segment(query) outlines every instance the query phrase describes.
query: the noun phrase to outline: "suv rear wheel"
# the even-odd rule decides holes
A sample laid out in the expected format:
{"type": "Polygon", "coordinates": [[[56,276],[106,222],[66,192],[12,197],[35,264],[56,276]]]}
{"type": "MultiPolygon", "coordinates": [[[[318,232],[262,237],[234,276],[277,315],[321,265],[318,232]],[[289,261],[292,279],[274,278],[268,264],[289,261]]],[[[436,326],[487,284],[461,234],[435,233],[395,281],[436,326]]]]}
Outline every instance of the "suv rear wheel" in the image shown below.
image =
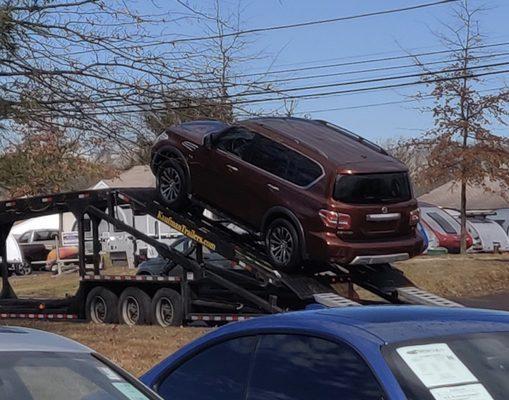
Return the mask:
{"type": "Polygon", "coordinates": [[[285,218],[278,218],[270,223],[266,231],[265,242],[267,251],[270,261],[274,267],[283,272],[293,272],[299,268],[302,262],[301,253],[301,245],[297,231],[293,224],[285,218]]]}
{"type": "Polygon", "coordinates": [[[176,210],[183,208],[188,201],[187,184],[187,176],[181,164],[176,159],[172,159],[164,162],[159,168],[156,176],[159,195],[163,203],[170,208],[176,210]]]}

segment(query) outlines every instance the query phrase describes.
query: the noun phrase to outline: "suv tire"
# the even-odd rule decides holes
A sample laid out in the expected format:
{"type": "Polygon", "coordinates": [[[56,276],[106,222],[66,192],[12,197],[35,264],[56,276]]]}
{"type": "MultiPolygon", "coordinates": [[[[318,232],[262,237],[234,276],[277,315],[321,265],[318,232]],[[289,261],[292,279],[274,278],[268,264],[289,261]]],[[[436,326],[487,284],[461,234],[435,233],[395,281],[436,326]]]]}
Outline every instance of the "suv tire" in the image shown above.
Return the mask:
{"type": "Polygon", "coordinates": [[[300,267],[302,262],[301,251],[301,245],[297,231],[293,224],[285,218],[277,218],[268,225],[265,236],[265,243],[268,256],[271,263],[275,268],[283,272],[294,272],[300,267]]]}
{"type": "Polygon", "coordinates": [[[33,271],[31,264],[27,263],[24,263],[20,264],[16,264],[15,267],[15,274],[19,276],[25,276],[30,275],[33,271]]]}
{"type": "Polygon", "coordinates": [[[156,177],[158,193],[160,198],[164,205],[172,209],[177,210],[181,209],[187,204],[189,200],[187,188],[188,186],[188,180],[186,172],[180,162],[176,159],[171,159],[161,164],[157,171],[156,177]]]}

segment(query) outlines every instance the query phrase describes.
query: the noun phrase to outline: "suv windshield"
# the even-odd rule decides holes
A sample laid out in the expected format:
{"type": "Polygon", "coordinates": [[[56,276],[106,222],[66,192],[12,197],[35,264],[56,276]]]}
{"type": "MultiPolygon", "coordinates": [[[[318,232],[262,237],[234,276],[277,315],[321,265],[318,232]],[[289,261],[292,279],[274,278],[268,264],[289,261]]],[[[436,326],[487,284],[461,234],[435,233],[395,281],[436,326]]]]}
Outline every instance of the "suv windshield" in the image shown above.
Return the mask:
{"type": "Polygon", "coordinates": [[[408,400],[443,400],[454,399],[477,400],[506,400],[509,396],[509,333],[491,333],[485,334],[462,335],[448,338],[407,342],[384,347],[383,354],[399,382],[408,400]]]}
{"type": "Polygon", "coordinates": [[[17,352],[1,352],[0,357],[0,399],[37,400],[156,400],[156,396],[149,393],[138,383],[130,382],[129,378],[122,376],[120,371],[115,371],[108,366],[89,354],[75,353],[17,352]]]}
{"type": "Polygon", "coordinates": [[[334,190],[334,199],[349,204],[367,204],[390,203],[409,201],[412,197],[410,183],[406,172],[400,172],[396,173],[382,173],[370,174],[348,175],[338,175],[334,190]]]}

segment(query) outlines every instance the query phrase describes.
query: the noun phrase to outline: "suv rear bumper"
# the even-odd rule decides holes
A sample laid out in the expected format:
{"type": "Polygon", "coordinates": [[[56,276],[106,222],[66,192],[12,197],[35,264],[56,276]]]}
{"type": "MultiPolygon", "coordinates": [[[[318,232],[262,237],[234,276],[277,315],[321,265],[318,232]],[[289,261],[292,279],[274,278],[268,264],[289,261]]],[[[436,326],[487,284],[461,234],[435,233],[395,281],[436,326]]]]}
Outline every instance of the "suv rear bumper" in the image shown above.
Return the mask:
{"type": "Polygon", "coordinates": [[[410,255],[407,253],[395,253],[397,254],[378,255],[360,256],[356,256],[350,263],[350,265],[375,264],[380,264],[391,263],[399,261],[403,261],[409,259],[410,255]]]}
{"type": "Polygon", "coordinates": [[[323,232],[315,232],[308,235],[307,244],[308,252],[311,259],[346,265],[375,264],[396,262],[405,260],[416,256],[422,253],[424,244],[421,236],[417,232],[414,236],[389,240],[362,242],[347,242],[342,240],[334,234],[323,232]]]}

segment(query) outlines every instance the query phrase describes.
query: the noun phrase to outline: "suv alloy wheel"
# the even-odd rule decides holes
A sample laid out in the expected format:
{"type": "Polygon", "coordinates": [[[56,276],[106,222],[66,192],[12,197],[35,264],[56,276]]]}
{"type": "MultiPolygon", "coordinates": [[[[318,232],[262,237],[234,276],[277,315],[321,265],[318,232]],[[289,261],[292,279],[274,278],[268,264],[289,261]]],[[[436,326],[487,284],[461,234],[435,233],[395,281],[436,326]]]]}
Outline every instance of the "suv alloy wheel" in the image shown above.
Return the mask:
{"type": "Polygon", "coordinates": [[[160,166],[157,172],[157,188],[162,202],[168,207],[176,210],[181,208],[188,202],[187,183],[187,176],[182,166],[176,159],[172,159],[165,162],[160,166]]]}
{"type": "Polygon", "coordinates": [[[271,263],[283,272],[292,272],[301,266],[302,261],[300,252],[301,246],[297,231],[292,223],[283,218],[278,218],[270,223],[266,231],[265,239],[266,249],[271,263]]]}

